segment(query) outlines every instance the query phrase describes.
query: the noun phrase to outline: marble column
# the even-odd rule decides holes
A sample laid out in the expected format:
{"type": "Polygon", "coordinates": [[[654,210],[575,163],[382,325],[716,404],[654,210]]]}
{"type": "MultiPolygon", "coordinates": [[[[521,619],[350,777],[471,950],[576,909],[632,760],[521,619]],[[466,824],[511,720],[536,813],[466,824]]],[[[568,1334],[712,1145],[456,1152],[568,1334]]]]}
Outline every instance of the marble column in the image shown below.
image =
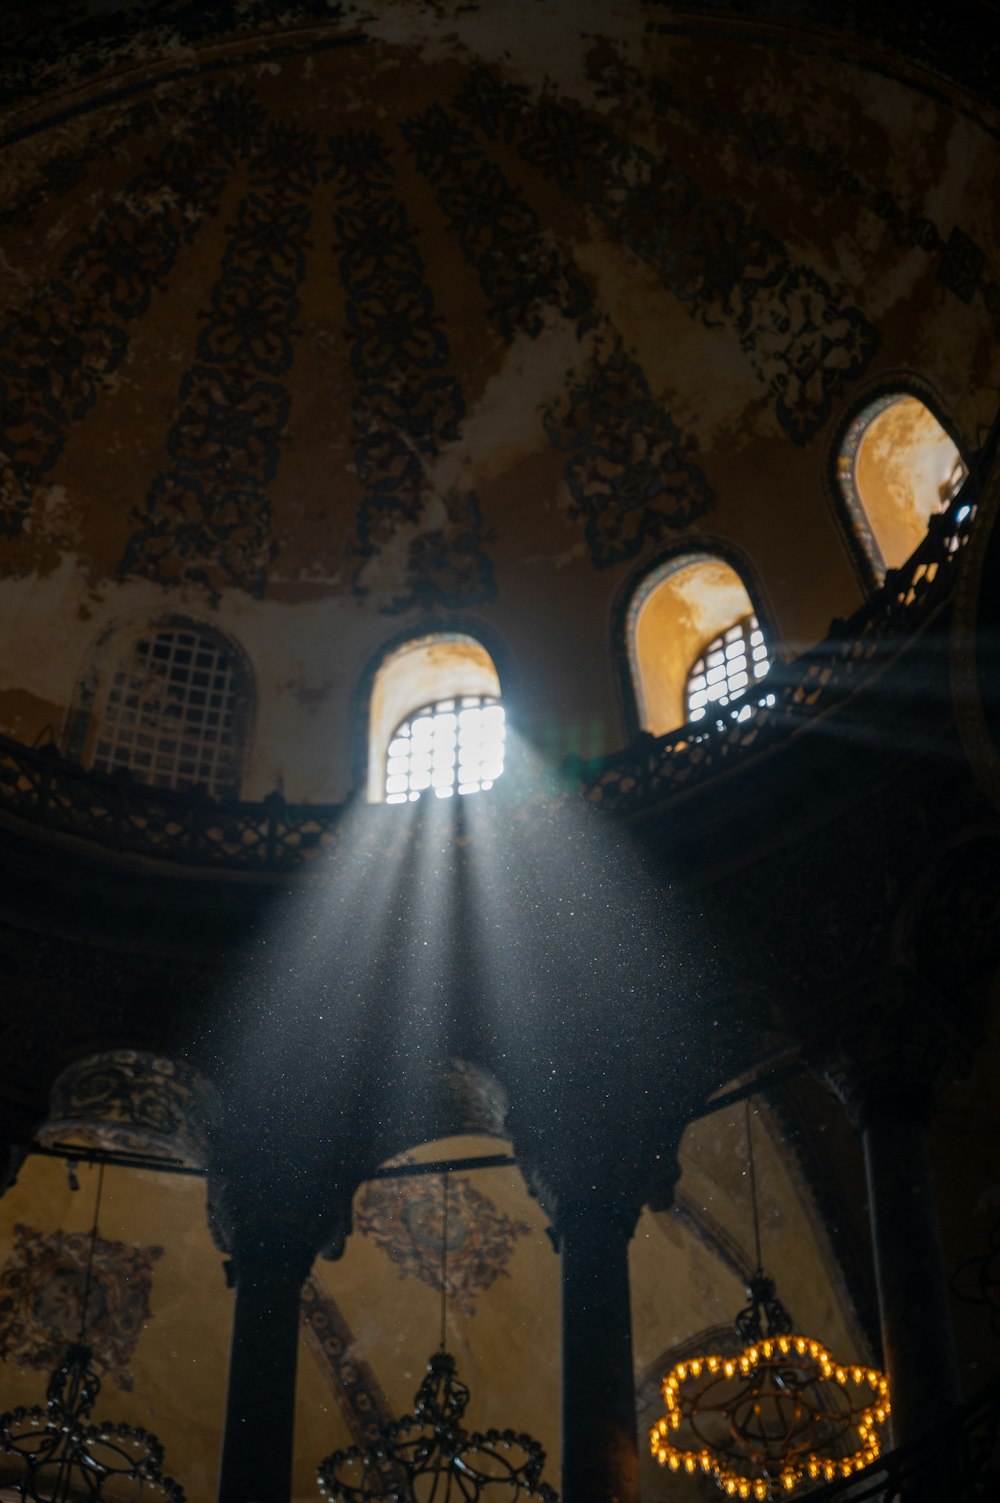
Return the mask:
{"type": "Polygon", "coordinates": [[[881,978],[828,1053],[821,1075],[844,1105],[860,1135],[863,1149],[884,1358],[890,1386],[892,1441],[897,1446],[919,1442],[944,1425],[961,1402],[959,1370],[937,1214],[929,1147],[930,1120],[937,1090],[960,1071],[965,1060],[963,1040],[947,1024],[918,978],[902,970],[881,978]]]}
{"type": "Polygon", "coordinates": [[[257,1229],[244,1228],[235,1243],[233,1263],[236,1295],[217,1503],[289,1503],[291,1494],[297,1354],[299,1335],[301,1289],[318,1249],[296,1228],[263,1222],[257,1229]]]}
{"type": "Polygon", "coordinates": [[[921,1439],[945,1423],[961,1402],[961,1386],[935,1202],[929,1152],[929,1104],[889,1099],[872,1101],[860,1116],[884,1354],[890,1385],[893,1443],[902,1446],[921,1439]]]}
{"type": "Polygon", "coordinates": [[[589,1199],[560,1204],[553,1231],[561,1258],[562,1298],[562,1503],[639,1503],[635,1384],[628,1260],[628,1249],[638,1213],[609,1199],[589,1199]]]}

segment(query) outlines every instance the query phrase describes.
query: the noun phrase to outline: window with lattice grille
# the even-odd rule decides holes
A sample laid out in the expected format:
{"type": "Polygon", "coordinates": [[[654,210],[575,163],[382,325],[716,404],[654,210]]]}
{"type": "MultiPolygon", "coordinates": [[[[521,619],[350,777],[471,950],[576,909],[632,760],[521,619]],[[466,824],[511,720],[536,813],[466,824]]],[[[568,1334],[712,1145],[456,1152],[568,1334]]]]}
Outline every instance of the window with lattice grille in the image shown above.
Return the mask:
{"type": "MultiPolygon", "coordinates": [[[[704,718],[712,709],[729,707],[767,673],[770,664],[763,632],[755,615],[751,614],[735,624],[710,642],[690,669],[686,687],[686,702],[689,721],[696,722],[704,718]]],[[[743,710],[729,710],[729,716],[741,714],[743,710]]]]}
{"type": "Polygon", "coordinates": [[[136,639],[116,671],[94,741],[91,766],[103,772],[126,768],[141,781],[158,787],[180,789],[200,785],[214,796],[232,796],[237,790],[242,749],[240,731],[241,698],[245,692],[243,666],[222,639],[187,628],[168,628],[136,639]]]}
{"type": "Polygon", "coordinates": [[[414,801],[430,788],[438,798],[469,794],[490,788],[503,771],[505,727],[503,706],[496,697],[481,695],[441,699],[412,713],[397,728],[389,744],[386,762],[385,799],[388,804],[414,801]]]}

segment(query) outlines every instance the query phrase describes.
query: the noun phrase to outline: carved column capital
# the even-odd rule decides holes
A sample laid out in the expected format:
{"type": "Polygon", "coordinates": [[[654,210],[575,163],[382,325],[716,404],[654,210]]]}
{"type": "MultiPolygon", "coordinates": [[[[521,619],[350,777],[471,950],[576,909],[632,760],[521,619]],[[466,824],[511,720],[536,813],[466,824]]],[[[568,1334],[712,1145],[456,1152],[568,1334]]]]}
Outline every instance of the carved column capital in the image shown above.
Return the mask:
{"type": "Polygon", "coordinates": [[[246,1269],[266,1267],[301,1284],[307,1276],[317,1255],[334,1261],[341,1256],[351,1229],[353,1190],[332,1185],[321,1206],[311,1196],[306,1204],[295,1204],[293,1183],[282,1186],[256,1185],[243,1176],[230,1176],[214,1171],[209,1180],[208,1217],[211,1234],[218,1249],[228,1255],[227,1279],[234,1284],[246,1269]]]}
{"type": "Polygon", "coordinates": [[[571,1142],[515,1139],[515,1148],[529,1191],[549,1217],[552,1240],[558,1247],[562,1229],[585,1220],[606,1225],[609,1231],[619,1226],[629,1238],[645,1205],[656,1211],[670,1208],[680,1172],[678,1154],[683,1127],[671,1127],[659,1141],[634,1137],[623,1143],[614,1123],[604,1126],[590,1121],[571,1142]]]}
{"type": "Polygon", "coordinates": [[[948,1014],[937,996],[917,976],[901,968],[885,974],[846,1004],[834,1027],[809,1044],[808,1053],[815,1071],[842,1103],[856,1127],[882,1116],[929,1119],[938,1093],[970,1068],[975,1043],[963,1019],[948,1014]]]}
{"type": "Polygon", "coordinates": [[[30,1150],[38,1129],[45,1120],[44,1112],[5,1101],[0,1103],[0,1196],[12,1187],[30,1150]]]}
{"type": "Polygon", "coordinates": [[[551,1225],[550,1234],[557,1251],[562,1251],[566,1240],[580,1234],[629,1241],[634,1233],[642,1207],[633,1200],[622,1202],[606,1196],[596,1194],[572,1199],[563,1198],[549,1210],[551,1225]]]}

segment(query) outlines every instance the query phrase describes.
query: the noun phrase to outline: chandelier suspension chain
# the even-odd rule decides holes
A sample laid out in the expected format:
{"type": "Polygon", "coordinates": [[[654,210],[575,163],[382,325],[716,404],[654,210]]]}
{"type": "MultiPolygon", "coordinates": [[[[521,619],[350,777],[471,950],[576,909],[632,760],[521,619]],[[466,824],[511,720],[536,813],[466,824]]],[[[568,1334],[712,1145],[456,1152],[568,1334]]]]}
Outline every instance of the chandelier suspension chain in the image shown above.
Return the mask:
{"type": "MultiPolygon", "coordinates": [[[[0,1415],[0,1453],[15,1470],[12,1493],[25,1503],[67,1503],[85,1496],[94,1503],[111,1503],[126,1496],[137,1503],[155,1493],[166,1503],[186,1503],[183,1488],[163,1471],[164,1453],[158,1437],[145,1429],[124,1422],[94,1421],[91,1416],[101,1388],[101,1361],[87,1344],[88,1316],[95,1287],[95,1268],[106,1164],[99,1165],[92,1223],[90,1227],[81,1300],[79,1336],[69,1344],[48,1380],[44,1405],[18,1405],[0,1415]]],[[[70,1185],[76,1190],[74,1160],[69,1159],[70,1185]]]]}
{"type": "Polygon", "coordinates": [[[92,1279],[100,1212],[102,1203],[106,1164],[101,1162],[98,1172],[93,1221],[90,1229],[88,1250],[81,1310],[79,1342],[82,1346],[85,1342],[87,1314],[92,1284],[92,1279]]]}
{"type": "Polygon", "coordinates": [[[759,1274],[763,1268],[756,1174],[753,1140],[752,1115],[751,1110],[752,1096],[747,1096],[745,1104],[745,1115],[749,1180],[755,1255],[755,1272],[759,1274]]]}
{"type": "Polygon", "coordinates": [[[440,1351],[444,1352],[446,1348],[447,1281],[447,1258],[449,1195],[449,1175],[447,1169],[442,1176],[443,1207],[442,1224],[441,1271],[440,1351]]]}

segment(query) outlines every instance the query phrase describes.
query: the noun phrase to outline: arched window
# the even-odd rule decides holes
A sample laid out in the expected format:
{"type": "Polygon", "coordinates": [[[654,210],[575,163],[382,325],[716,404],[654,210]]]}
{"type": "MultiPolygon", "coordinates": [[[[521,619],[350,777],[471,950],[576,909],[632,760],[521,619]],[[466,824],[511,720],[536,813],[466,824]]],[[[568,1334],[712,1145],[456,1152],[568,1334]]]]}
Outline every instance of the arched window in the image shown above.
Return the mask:
{"type": "Polygon", "coordinates": [[[490,696],[464,696],[438,701],[420,708],[397,727],[388,749],[384,795],[388,804],[414,800],[431,787],[439,798],[487,790],[504,769],[504,710],[498,699],[490,696]]]}
{"type": "Polygon", "coordinates": [[[628,615],[629,654],[640,725],[659,736],[691,721],[705,720],[715,708],[724,713],[719,719],[752,714],[752,703],[737,704],[765,675],[771,662],[768,644],[745,585],[735,568],[717,556],[701,554],[677,557],[645,578],[634,595],[628,615]]]}
{"type": "Polygon", "coordinates": [[[389,655],[380,666],[373,683],[369,721],[368,800],[395,803],[414,801],[431,788],[439,798],[487,789],[503,771],[505,726],[498,673],[488,652],[476,639],[453,632],[411,640],[389,655]]]}
{"type": "Polygon", "coordinates": [[[846,429],[837,458],[837,478],[851,526],[880,576],[887,569],[900,567],[924,538],[930,517],[948,507],[968,472],[956,445],[926,405],[911,393],[887,394],[864,408],[846,429]]]}
{"type": "MultiPolygon", "coordinates": [[[[689,671],[686,688],[687,719],[692,723],[705,718],[713,708],[722,709],[743,698],[749,688],[766,674],[770,665],[763,632],[755,614],[750,614],[710,641],[689,671]]],[[[744,705],[738,713],[750,712],[748,705],[744,705]]]]}
{"type": "Polygon", "coordinates": [[[94,728],[90,761],[93,769],[108,772],[125,767],[143,782],[162,788],[181,789],[199,785],[218,798],[238,793],[249,702],[248,674],[236,650],[219,634],[207,628],[183,625],[152,630],[135,638],[120,659],[94,728]]]}

